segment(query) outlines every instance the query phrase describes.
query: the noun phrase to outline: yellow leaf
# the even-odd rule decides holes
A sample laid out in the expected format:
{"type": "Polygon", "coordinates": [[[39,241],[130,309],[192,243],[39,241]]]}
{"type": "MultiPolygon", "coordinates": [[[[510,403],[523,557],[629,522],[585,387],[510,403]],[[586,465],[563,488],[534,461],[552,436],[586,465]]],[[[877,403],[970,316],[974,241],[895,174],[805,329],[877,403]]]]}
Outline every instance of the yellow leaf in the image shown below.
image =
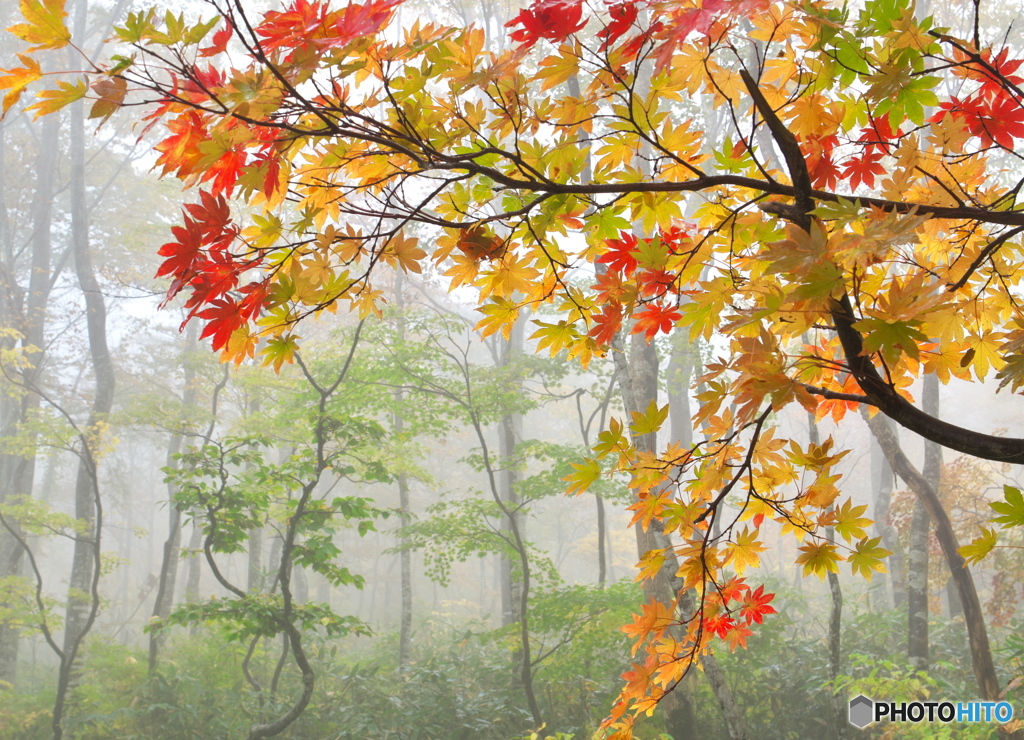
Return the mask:
{"type": "Polygon", "coordinates": [[[884,573],[888,572],[881,559],[893,553],[879,546],[882,537],[870,538],[864,538],[857,545],[854,552],[847,557],[851,567],[852,572],[855,576],[859,571],[870,581],[875,570],[884,573]]]}
{"type": "Polygon", "coordinates": [[[26,22],[11,26],[7,30],[31,45],[30,50],[63,48],[71,39],[71,35],[64,22],[66,15],[63,0],[19,0],[20,11],[26,22]]]}
{"type": "Polygon", "coordinates": [[[759,553],[767,549],[757,538],[757,530],[744,529],[735,535],[735,539],[725,545],[723,549],[725,556],[724,564],[732,566],[737,575],[742,575],[748,567],[755,568],[760,565],[759,553]]]}
{"type": "Polygon", "coordinates": [[[426,257],[427,253],[419,247],[419,239],[414,237],[406,237],[402,232],[391,239],[381,254],[385,262],[394,267],[396,263],[406,272],[422,273],[422,268],[419,261],[426,257]]]}
{"type": "Polygon", "coordinates": [[[836,545],[828,542],[810,542],[800,547],[801,554],[796,560],[796,564],[803,564],[803,573],[805,577],[810,574],[817,575],[823,581],[828,572],[838,573],[838,563],[842,558],[838,555],[836,545]]]}
{"type": "Polygon", "coordinates": [[[481,331],[481,336],[485,338],[499,331],[507,341],[510,337],[511,331],[518,316],[519,308],[515,303],[505,298],[496,298],[490,303],[480,307],[476,310],[484,314],[484,318],[479,321],[475,328],[481,331]]]}
{"type": "Polygon", "coordinates": [[[669,404],[659,408],[655,400],[652,399],[646,411],[644,412],[633,412],[632,415],[633,420],[630,426],[631,431],[636,435],[640,435],[657,432],[668,417],[669,409],[669,404]]]}
{"type": "Polygon", "coordinates": [[[0,75],[0,90],[8,90],[3,101],[3,116],[19,100],[22,93],[27,86],[42,77],[42,72],[39,64],[35,59],[18,53],[18,58],[26,66],[1,70],[6,74],[0,75]]]}

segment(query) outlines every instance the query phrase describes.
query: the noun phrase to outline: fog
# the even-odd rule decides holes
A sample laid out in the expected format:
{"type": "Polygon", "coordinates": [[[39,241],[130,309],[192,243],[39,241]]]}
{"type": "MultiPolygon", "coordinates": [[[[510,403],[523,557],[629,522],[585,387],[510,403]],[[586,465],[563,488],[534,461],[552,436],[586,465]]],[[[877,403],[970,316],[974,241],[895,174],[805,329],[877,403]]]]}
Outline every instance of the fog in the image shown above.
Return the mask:
{"type": "MultiPolygon", "coordinates": [[[[448,291],[447,263],[411,273],[378,264],[383,315],[326,310],[298,321],[299,350],[222,358],[180,296],[168,300],[160,252],[194,194],[154,171],[156,132],[142,130],[128,109],[98,127],[76,105],[39,119],[19,103],[0,127],[0,740],[60,737],[189,740],[255,737],[380,740],[581,740],[604,736],[601,724],[644,661],[635,639],[655,588],[638,574],[660,553],[648,546],[655,531],[681,553],[697,540],[645,515],[637,481],[645,470],[596,453],[609,429],[638,423],[616,355],[638,365],[648,351],[647,399],[668,412],[648,442],[654,450],[676,449],[675,462],[646,461],[668,471],[659,515],[689,499],[708,470],[688,461],[684,451],[712,449],[722,434],[699,414],[729,341],[676,331],[648,343],[636,333],[585,362],[548,351],[535,333],[556,315],[523,311],[514,330],[481,336],[475,286],[448,291]]],[[[891,553],[878,568],[811,567],[803,523],[775,515],[762,492],[739,485],[716,505],[708,541],[723,549],[757,522],[763,547],[746,566],[725,558],[725,579],[700,583],[701,599],[724,588],[772,596],[744,634],[728,624],[636,734],[639,739],[848,738],[859,732],[847,723],[848,700],[861,694],[883,701],[974,700],[979,696],[964,605],[933,525],[891,460],[895,448],[931,483],[961,546],[982,535],[997,502],[1024,482],[1020,466],[983,461],[936,448],[903,428],[883,451],[874,414],[837,402],[816,416],[796,403],[764,416],[785,455],[846,451],[834,469],[835,507],[845,506],[853,525],[829,519],[829,540],[847,549],[867,540],[891,553]]],[[[1009,693],[1022,683],[1024,542],[1011,530],[993,555],[971,566],[998,676],[1009,693]]],[[[997,436],[1024,437],[1024,398],[990,379],[919,380],[903,391],[914,403],[960,426],[997,436]]],[[[496,29],[501,45],[514,8],[491,4],[404,8],[401,12],[496,29]]],[[[664,596],[685,629],[696,590],[680,587],[684,574],[659,568],[671,589],[664,596]]],[[[806,480],[781,475],[772,496],[804,497],[806,480]]],[[[90,10],[93,44],[108,33],[110,7],[90,10]]],[[[0,39],[3,68],[16,65],[17,40],[5,33],[0,39]]],[[[14,2],[0,4],[1,26],[16,22],[14,2]]],[[[753,447],[762,428],[750,425],[735,434],[753,447]]],[[[736,609],[705,614],[708,619],[740,618],[736,609]]],[[[422,226],[419,239],[436,241],[441,231],[422,226]]],[[[988,737],[989,726],[948,737],[988,737]]],[[[571,278],[593,279],[589,264],[571,278]]]]}

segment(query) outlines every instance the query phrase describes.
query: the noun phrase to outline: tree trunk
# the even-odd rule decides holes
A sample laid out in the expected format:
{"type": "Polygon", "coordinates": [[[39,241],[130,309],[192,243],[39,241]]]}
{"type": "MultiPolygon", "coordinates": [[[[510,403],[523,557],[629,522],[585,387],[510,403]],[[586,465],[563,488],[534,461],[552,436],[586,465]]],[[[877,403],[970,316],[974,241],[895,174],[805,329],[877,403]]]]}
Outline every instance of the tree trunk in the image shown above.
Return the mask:
{"type": "MultiPolygon", "coordinates": [[[[846,709],[847,705],[846,694],[837,690],[838,679],[842,671],[842,660],[841,637],[843,596],[838,574],[830,571],[827,575],[831,601],[828,628],[829,677],[832,682],[831,704],[833,719],[834,734],[837,740],[845,738],[848,721],[846,709]]],[[[808,412],[808,437],[811,444],[816,446],[821,444],[819,432],[814,414],[808,412]]],[[[826,536],[829,541],[835,541],[835,531],[833,527],[826,527],[826,536]]],[[[805,336],[804,343],[809,342],[805,336]]]]}
{"type": "MultiPolygon", "coordinates": [[[[85,175],[84,108],[80,102],[72,108],[70,119],[70,160],[71,234],[75,268],[86,306],[86,320],[90,357],[95,378],[95,393],[87,428],[92,433],[100,434],[106,417],[112,409],[115,383],[114,367],[109,350],[106,332],[106,306],[92,263],[89,239],[85,175]]],[[[70,653],[73,642],[81,639],[86,628],[90,602],[80,596],[90,590],[96,564],[101,533],[95,525],[97,490],[87,462],[83,459],[79,464],[75,490],[75,510],[77,518],[87,523],[86,533],[75,541],[65,628],[65,652],[70,653]]],[[[79,0],[76,10],[76,27],[84,31],[87,2],[79,0]]]]}
{"type": "MultiPolygon", "coordinates": [[[[501,469],[499,473],[499,490],[501,499],[510,510],[517,510],[519,503],[516,487],[518,477],[515,464],[518,443],[522,436],[522,415],[514,411],[503,416],[498,425],[499,451],[501,469]]],[[[518,621],[521,584],[514,578],[513,558],[502,554],[500,567],[502,607],[502,627],[518,621]]],[[[513,329],[508,342],[501,346],[498,366],[507,367],[523,350],[525,317],[521,317],[513,329]]],[[[506,520],[502,525],[502,531],[507,538],[511,538],[512,522],[506,520]]],[[[516,524],[522,534],[524,521],[516,512],[516,524]]]]}
{"type": "Polygon", "coordinates": [[[958,550],[959,544],[948,517],[931,485],[912,465],[903,453],[892,430],[880,414],[867,421],[892,467],[907,484],[924,505],[936,529],[936,534],[951,573],[956,583],[961,602],[963,606],[973,667],[981,698],[987,701],[999,701],[999,686],[991,654],[984,617],[972,576],[958,550]]]}
{"type": "MultiPolygon", "coordinates": [[[[403,534],[400,541],[400,586],[401,594],[399,636],[399,670],[404,673],[411,660],[412,606],[413,598],[411,550],[406,546],[408,538],[403,534]]],[[[411,525],[410,502],[407,476],[400,473],[397,477],[399,500],[399,522],[403,529],[411,525]]],[[[396,269],[395,278],[395,304],[398,311],[398,333],[401,340],[405,340],[405,332],[403,272],[396,269]]],[[[404,432],[404,420],[399,410],[393,415],[393,432],[400,439],[404,432]]],[[[396,389],[394,395],[396,403],[400,406],[404,395],[401,389],[396,389]]]]}
{"type": "MultiPolygon", "coordinates": [[[[908,660],[914,670],[927,671],[929,664],[928,604],[929,600],[928,586],[930,521],[927,510],[921,500],[916,500],[911,526],[907,568],[908,574],[907,598],[908,610],[908,660]]],[[[925,460],[922,474],[935,494],[939,492],[942,458],[941,447],[934,442],[925,439],[925,460]]],[[[939,381],[933,373],[924,376],[923,399],[923,410],[930,415],[939,417],[939,381]]]]}
{"type": "MultiPolygon", "coordinates": [[[[894,609],[899,610],[903,608],[906,602],[906,568],[902,550],[895,529],[889,520],[894,473],[888,460],[877,440],[873,438],[871,446],[871,458],[872,478],[875,489],[874,514],[876,534],[881,537],[883,546],[893,554],[889,558],[887,579],[891,585],[891,602],[894,609]]],[[[861,413],[866,421],[869,412],[862,406],[861,413]]],[[[885,418],[882,423],[887,424],[891,430],[891,423],[885,418]]]]}
{"type": "MultiPolygon", "coordinates": [[[[53,203],[58,147],[44,143],[59,141],[60,116],[49,116],[44,120],[40,136],[41,145],[35,159],[36,186],[31,207],[31,265],[27,297],[23,306],[21,292],[15,281],[15,253],[11,241],[14,237],[5,230],[4,239],[2,318],[0,324],[18,329],[23,333],[22,347],[33,347],[37,350],[28,355],[31,366],[23,371],[21,381],[30,388],[38,385],[43,369],[44,359],[46,311],[51,287],[51,268],[53,203]]],[[[11,495],[32,495],[36,458],[34,454],[24,456],[5,454],[0,457],[0,504],[11,495]]],[[[19,397],[4,397],[0,402],[2,410],[2,434],[6,437],[16,437],[30,412],[39,406],[38,394],[29,392],[19,397]]],[[[19,637],[19,629],[0,625],[0,681],[16,683],[19,637]]],[[[20,543],[4,529],[0,527],[0,579],[21,574],[23,552],[20,543]]]]}
{"type": "MultiPolygon", "coordinates": [[[[160,572],[153,612],[153,618],[164,619],[169,615],[174,603],[175,588],[180,559],[181,531],[181,513],[175,503],[177,487],[168,482],[167,486],[168,500],[168,536],[163,547],[160,572]]],[[[191,363],[186,361],[183,365],[184,373],[184,384],[182,394],[182,405],[184,410],[194,406],[196,397],[195,376],[191,363]]],[[[155,631],[150,634],[148,667],[150,674],[156,669],[159,653],[165,640],[165,634],[161,631],[155,631]]],[[[174,432],[169,440],[167,454],[167,466],[177,468],[179,464],[175,457],[180,451],[185,438],[181,432],[174,432]]],[[[197,337],[197,330],[194,323],[189,325],[186,345],[188,350],[194,350],[197,337]]]]}
{"type": "MultiPolygon", "coordinates": [[[[633,335],[628,361],[621,348],[621,339],[616,339],[613,349],[617,381],[622,395],[626,417],[631,419],[632,413],[645,410],[651,400],[657,398],[658,361],[655,346],[647,344],[642,335],[633,335]]],[[[644,582],[645,595],[648,600],[671,601],[680,590],[675,573],[679,567],[669,539],[655,519],[645,532],[642,527],[634,527],[639,557],[654,549],[666,550],[664,565],[654,577],[644,582]]],[[[709,652],[699,658],[723,716],[730,740],[746,740],[749,736],[746,731],[744,719],[713,653],[709,652]]],[[[667,720],[681,723],[687,716],[682,695],[672,690],[660,703],[667,720]]],[[[656,453],[658,445],[654,434],[634,436],[633,443],[641,451],[656,453]]],[[[690,592],[679,593],[680,610],[691,615],[696,608],[690,592]]],[[[674,724],[666,727],[672,737],[689,737],[694,728],[674,724]]]]}
{"type": "MultiPolygon", "coordinates": [[[[694,439],[689,394],[692,375],[699,362],[696,347],[689,342],[685,332],[677,331],[672,334],[672,352],[667,370],[666,387],[670,406],[669,417],[671,437],[685,449],[692,447],[694,439]]],[[[696,672],[688,671],[674,692],[679,695],[666,720],[666,726],[672,729],[673,740],[697,740],[698,736],[694,701],[696,686],[696,672]]],[[[718,676],[713,671],[708,680],[714,680],[718,676]]],[[[728,688],[723,679],[722,686],[728,688]]]]}

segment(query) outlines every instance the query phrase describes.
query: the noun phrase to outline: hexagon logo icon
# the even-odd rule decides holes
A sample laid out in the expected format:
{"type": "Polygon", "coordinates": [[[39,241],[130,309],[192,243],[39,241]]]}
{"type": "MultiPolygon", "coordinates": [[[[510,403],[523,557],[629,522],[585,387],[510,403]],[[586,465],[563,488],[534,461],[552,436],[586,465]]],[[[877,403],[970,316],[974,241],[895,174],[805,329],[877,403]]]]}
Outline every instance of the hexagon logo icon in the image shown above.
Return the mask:
{"type": "Polygon", "coordinates": [[[872,723],[873,719],[873,701],[864,695],[859,695],[850,700],[849,705],[849,722],[853,725],[861,729],[872,723]]]}

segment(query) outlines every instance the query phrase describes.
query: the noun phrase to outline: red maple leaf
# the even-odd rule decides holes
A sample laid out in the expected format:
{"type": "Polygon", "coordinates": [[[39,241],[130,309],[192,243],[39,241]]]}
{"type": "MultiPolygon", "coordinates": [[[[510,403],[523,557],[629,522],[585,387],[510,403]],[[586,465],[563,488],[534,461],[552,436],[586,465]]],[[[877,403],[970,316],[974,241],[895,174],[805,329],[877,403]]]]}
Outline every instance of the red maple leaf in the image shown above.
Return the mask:
{"type": "Polygon", "coordinates": [[[657,304],[650,304],[647,308],[633,315],[637,320],[631,333],[635,334],[643,332],[649,343],[659,331],[668,335],[674,325],[682,316],[676,307],[657,304]]]}
{"type": "Polygon", "coordinates": [[[675,283],[678,276],[673,272],[661,270],[646,270],[639,273],[636,278],[638,285],[640,286],[642,295],[646,297],[660,297],[665,295],[670,291],[675,292],[675,283]]]}
{"type": "Polygon", "coordinates": [[[739,577],[733,577],[719,588],[719,596],[723,604],[728,604],[729,601],[739,601],[743,596],[745,592],[749,591],[749,587],[745,583],[743,578],[739,577]]]}
{"type": "Polygon", "coordinates": [[[288,49],[298,49],[306,46],[322,31],[327,14],[326,6],[318,2],[308,2],[308,0],[296,0],[283,11],[270,11],[265,14],[263,20],[254,30],[261,38],[261,44],[265,50],[288,49]]]}
{"type": "Polygon", "coordinates": [[[622,0],[609,5],[608,9],[610,20],[604,28],[597,32],[597,36],[604,40],[599,50],[604,51],[630,29],[634,24],[638,15],[636,0],[622,0]]]}
{"type": "Polygon", "coordinates": [[[186,179],[195,169],[203,157],[198,145],[209,138],[204,120],[197,111],[187,111],[165,123],[170,135],[156,145],[155,149],[161,153],[155,165],[162,168],[161,175],[173,173],[180,179],[186,179]]]}
{"type": "Polygon", "coordinates": [[[867,150],[862,157],[849,159],[846,164],[841,174],[842,179],[849,181],[851,190],[855,190],[861,182],[869,188],[874,187],[875,177],[884,174],[885,169],[879,162],[883,155],[880,151],[873,151],[867,150]]]}
{"type": "MultiPolygon", "coordinates": [[[[1024,62],[1022,59],[1007,59],[1009,47],[1004,47],[993,60],[991,48],[984,51],[980,54],[983,63],[974,62],[968,63],[962,68],[968,78],[981,82],[981,86],[978,92],[984,95],[993,95],[1005,91],[1007,84],[1018,85],[1024,83],[1024,77],[1014,74],[1024,62]]],[[[965,53],[954,49],[955,56],[960,60],[965,60],[969,59],[965,53]]]]}
{"type": "Polygon", "coordinates": [[[581,0],[534,0],[529,7],[523,10],[514,18],[504,25],[508,27],[523,26],[509,35],[510,39],[521,44],[520,50],[529,49],[542,38],[554,42],[560,42],[582,29],[586,23],[582,16],[583,5],[581,0]]]}
{"type": "Polygon", "coordinates": [[[226,346],[231,334],[245,323],[239,310],[238,304],[229,295],[221,298],[213,300],[208,307],[196,314],[201,319],[208,321],[199,338],[212,337],[212,350],[218,350],[226,346]]]}
{"type": "Polygon", "coordinates": [[[891,128],[888,116],[883,116],[879,118],[870,118],[869,126],[861,129],[861,135],[858,141],[865,144],[865,152],[881,151],[887,153],[894,148],[893,140],[903,136],[901,128],[894,133],[891,128]]]}
{"type": "Polygon", "coordinates": [[[637,247],[637,237],[630,232],[622,231],[619,239],[606,239],[606,245],[610,250],[599,257],[596,262],[608,265],[611,269],[619,271],[627,276],[631,276],[637,267],[637,261],[633,254],[637,247]]]}
{"type": "Polygon", "coordinates": [[[806,160],[813,187],[820,189],[834,189],[840,176],[840,172],[833,159],[832,154],[833,149],[838,143],[838,138],[832,134],[827,136],[808,136],[802,143],[802,147],[806,153],[806,160]]]}
{"type": "Polygon", "coordinates": [[[725,638],[726,634],[736,626],[734,619],[726,615],[710,617],[704,620],[704,628],[708,631],[713,633],[722,638],[725,638]]]}
{"type": "Polygon", "coordinates": [[[594,324],[587,333],[601,346],[606,346],[610,344],[620,329],[622,321],[622,306],[617,302],[612,302],[604,305],[601,313],[594,317],[594,324]]]}
{"type": "Polygon", "coordinates": [[[763,584],[756,589],[748,592],[743,601],[743,605],[740,610],[741,616],[746,620],[748,624],[753,623],[762,624],[765,615],[777,613],[775,609],[769,604],[774,598],[775,594],[771,593],[765,594],[763,584]]]}
{"type": "MultiPolygon", "coordinates": [[[[939,106],[946,112],[963,121],[971,134],[979,138],[984,146],[998,145],[1009,150],[1014,150],[1014,138],[1024,138],[1024,106],[1001,89],[996,95],[973,95],[961,100],[955,97],[939,106]]],[[[944,113],[934,115],[931,120],[939,120],[944,113]]]]}
{"type": "Polygon", "coordinates": [[[192,269],[201,252],[203,244],[203,229],[200,223],[186,215],[183,225],[172,227],[171,231],[176,241],[166,243],[159,248],[158,254],[167,258],[157,270],[156,277],[173,276],[177,279],[171,289],[173,293],[169,291],[168,300],[174,296],[184,285],[177,285],[192,269]]]}
{"type": "Polygon", "coordinates": [[[346,46],[358,38],[374,35],[390,20],[392,9],[400,4],[403,0],[373,0],[364,4],[351,3],[338,13],[332,15],[331,22],[327,28],[325,37],[313,39],[318,47],[328,49],[337,48],[346,46]]]}
{"type": "Polygon", "coordinates": [[[199,49],[199,55],[203,57],[209,57],[225,51],[228,43],[232,37],[233,33],[233,28],[229,23],[225,27],[214,33],[210,46],[199,49]]]}

